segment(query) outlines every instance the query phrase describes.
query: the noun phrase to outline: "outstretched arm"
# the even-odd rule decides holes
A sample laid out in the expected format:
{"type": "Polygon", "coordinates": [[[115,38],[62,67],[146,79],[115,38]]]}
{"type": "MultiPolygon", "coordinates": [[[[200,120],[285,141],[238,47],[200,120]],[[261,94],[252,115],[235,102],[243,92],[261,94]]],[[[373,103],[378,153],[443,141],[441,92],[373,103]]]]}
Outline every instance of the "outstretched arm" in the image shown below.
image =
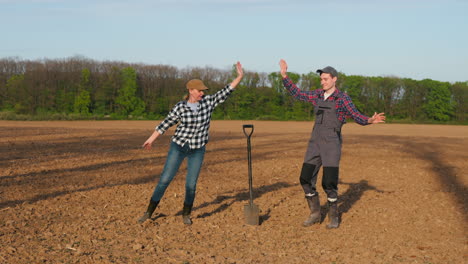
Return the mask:
{"type": "Polygon", "coordinates": [[[166,117],[155,129],[155,130],[150,137],[146,140],[142,146],[143,148],[148,150],[152,148],[152,143],[161,135],[165,133],[168,129],[179,122],[180,120],[179,104],[176,104],[172,109],[168,115],[166,117]]]}
{"type": "Polygon", "coordinates": [[[384,114],[385,113],[381,113],[377,114],[376,111],[372,117],[368,119],[368,124],[371,124],[384,123],[386,118],[384,114]]]}
{"type": "Polygon", "coordinates": [[[152,144],[157,138],[157,136],[158,138],[160,134],[159,132],[155,130],[151,136],[146,140],[142,147],[145,149],[150,150],[152,146],[152,144]]]}
{"type": "Polygon", "coordinates": [[[237,62],[236,65],[237,75],[236,79],[233,80],[230,85],[233,89],[239,84],[243,77],[243,69],[241,64],[239,63],[241,62],[237,62]]]}

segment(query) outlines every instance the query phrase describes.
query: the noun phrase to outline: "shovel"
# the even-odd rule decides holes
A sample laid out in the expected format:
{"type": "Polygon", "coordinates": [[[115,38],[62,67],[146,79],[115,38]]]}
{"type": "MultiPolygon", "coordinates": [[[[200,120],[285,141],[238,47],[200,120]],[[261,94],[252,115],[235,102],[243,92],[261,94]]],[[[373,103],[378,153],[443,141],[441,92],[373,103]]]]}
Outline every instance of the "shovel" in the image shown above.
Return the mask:
{"type": "Polygon", "coordinates": [[[244,206],[244,213],[246,221],[247,224],[252,225],[259,225],[259,210],[258,206],[253,203],[253,199],[252,176],[252,172],[251,151],[251,147],[250,138],[253,133],[255,127],[251,124],[248,125],[243,125],[243,131],[247,138],[247,149],[248,165],[249,187],[249,194],[250,198],[249,200],[249,204],[245,205],[244,206]],[[250,129],[250,132],[246,131],[246,129],[250,129]]]}

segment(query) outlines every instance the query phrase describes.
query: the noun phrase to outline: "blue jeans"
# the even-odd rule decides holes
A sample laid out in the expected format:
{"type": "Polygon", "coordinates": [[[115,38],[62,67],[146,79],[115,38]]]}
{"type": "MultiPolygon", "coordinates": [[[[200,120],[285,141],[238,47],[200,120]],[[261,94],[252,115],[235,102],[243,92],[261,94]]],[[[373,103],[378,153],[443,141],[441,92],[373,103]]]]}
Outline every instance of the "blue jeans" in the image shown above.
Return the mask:
{"type": "Polygon", "coordinates": [[[185,186],[186,190],[184,203],[188,205],[193,205],[194,199],[195,199],[196,185],[203,161],[205,152],[205,146],[197,149],[190,149],[187,143],[183,147],[171,141],[171,143],[166,162],[158,183],[152,196],[151,200],[156,202],[161,200],[167,188],[175,176],[183,160],[187,157],[187,167],[186,184],[185,186]]]}

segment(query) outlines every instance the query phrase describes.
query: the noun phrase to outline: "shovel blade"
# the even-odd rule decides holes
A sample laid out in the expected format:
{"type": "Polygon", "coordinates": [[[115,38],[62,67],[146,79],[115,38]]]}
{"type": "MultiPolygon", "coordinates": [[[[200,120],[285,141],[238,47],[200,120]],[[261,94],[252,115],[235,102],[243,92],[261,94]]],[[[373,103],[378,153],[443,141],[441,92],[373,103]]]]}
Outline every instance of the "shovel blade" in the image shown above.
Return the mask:
{"type": "Polygon", "coordinates": [[[259,225],[259,210],[258,206],[252,203],[253,204],[248,204],[244,206],[244,212],[246,223],[250,225],[259,225]]]}

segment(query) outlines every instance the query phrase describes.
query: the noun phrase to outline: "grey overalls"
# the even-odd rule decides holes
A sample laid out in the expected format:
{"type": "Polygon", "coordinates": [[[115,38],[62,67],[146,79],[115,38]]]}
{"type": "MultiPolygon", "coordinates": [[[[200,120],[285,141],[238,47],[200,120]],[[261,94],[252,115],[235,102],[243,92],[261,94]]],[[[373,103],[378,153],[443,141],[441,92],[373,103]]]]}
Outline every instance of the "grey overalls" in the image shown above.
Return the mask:
{"type": "Polygon", "coordinates": [[[337,190],[339,165],[341,154],[341,148],[342,144],[341,131],[342,124],[337,118],[336,113],[335,102],[337,98],[335,96],[335,101],[327,101],[317,100],[317,104],[314,108],[315,118],[315,123],[305,156],[300,179],[301,184],[307,197],[311,197],[317,194],[316,189],[317,175],[321,166],[323,166],[323,171],[322,186],[327,195],[329,203],[337,201],[337,190]]]}

